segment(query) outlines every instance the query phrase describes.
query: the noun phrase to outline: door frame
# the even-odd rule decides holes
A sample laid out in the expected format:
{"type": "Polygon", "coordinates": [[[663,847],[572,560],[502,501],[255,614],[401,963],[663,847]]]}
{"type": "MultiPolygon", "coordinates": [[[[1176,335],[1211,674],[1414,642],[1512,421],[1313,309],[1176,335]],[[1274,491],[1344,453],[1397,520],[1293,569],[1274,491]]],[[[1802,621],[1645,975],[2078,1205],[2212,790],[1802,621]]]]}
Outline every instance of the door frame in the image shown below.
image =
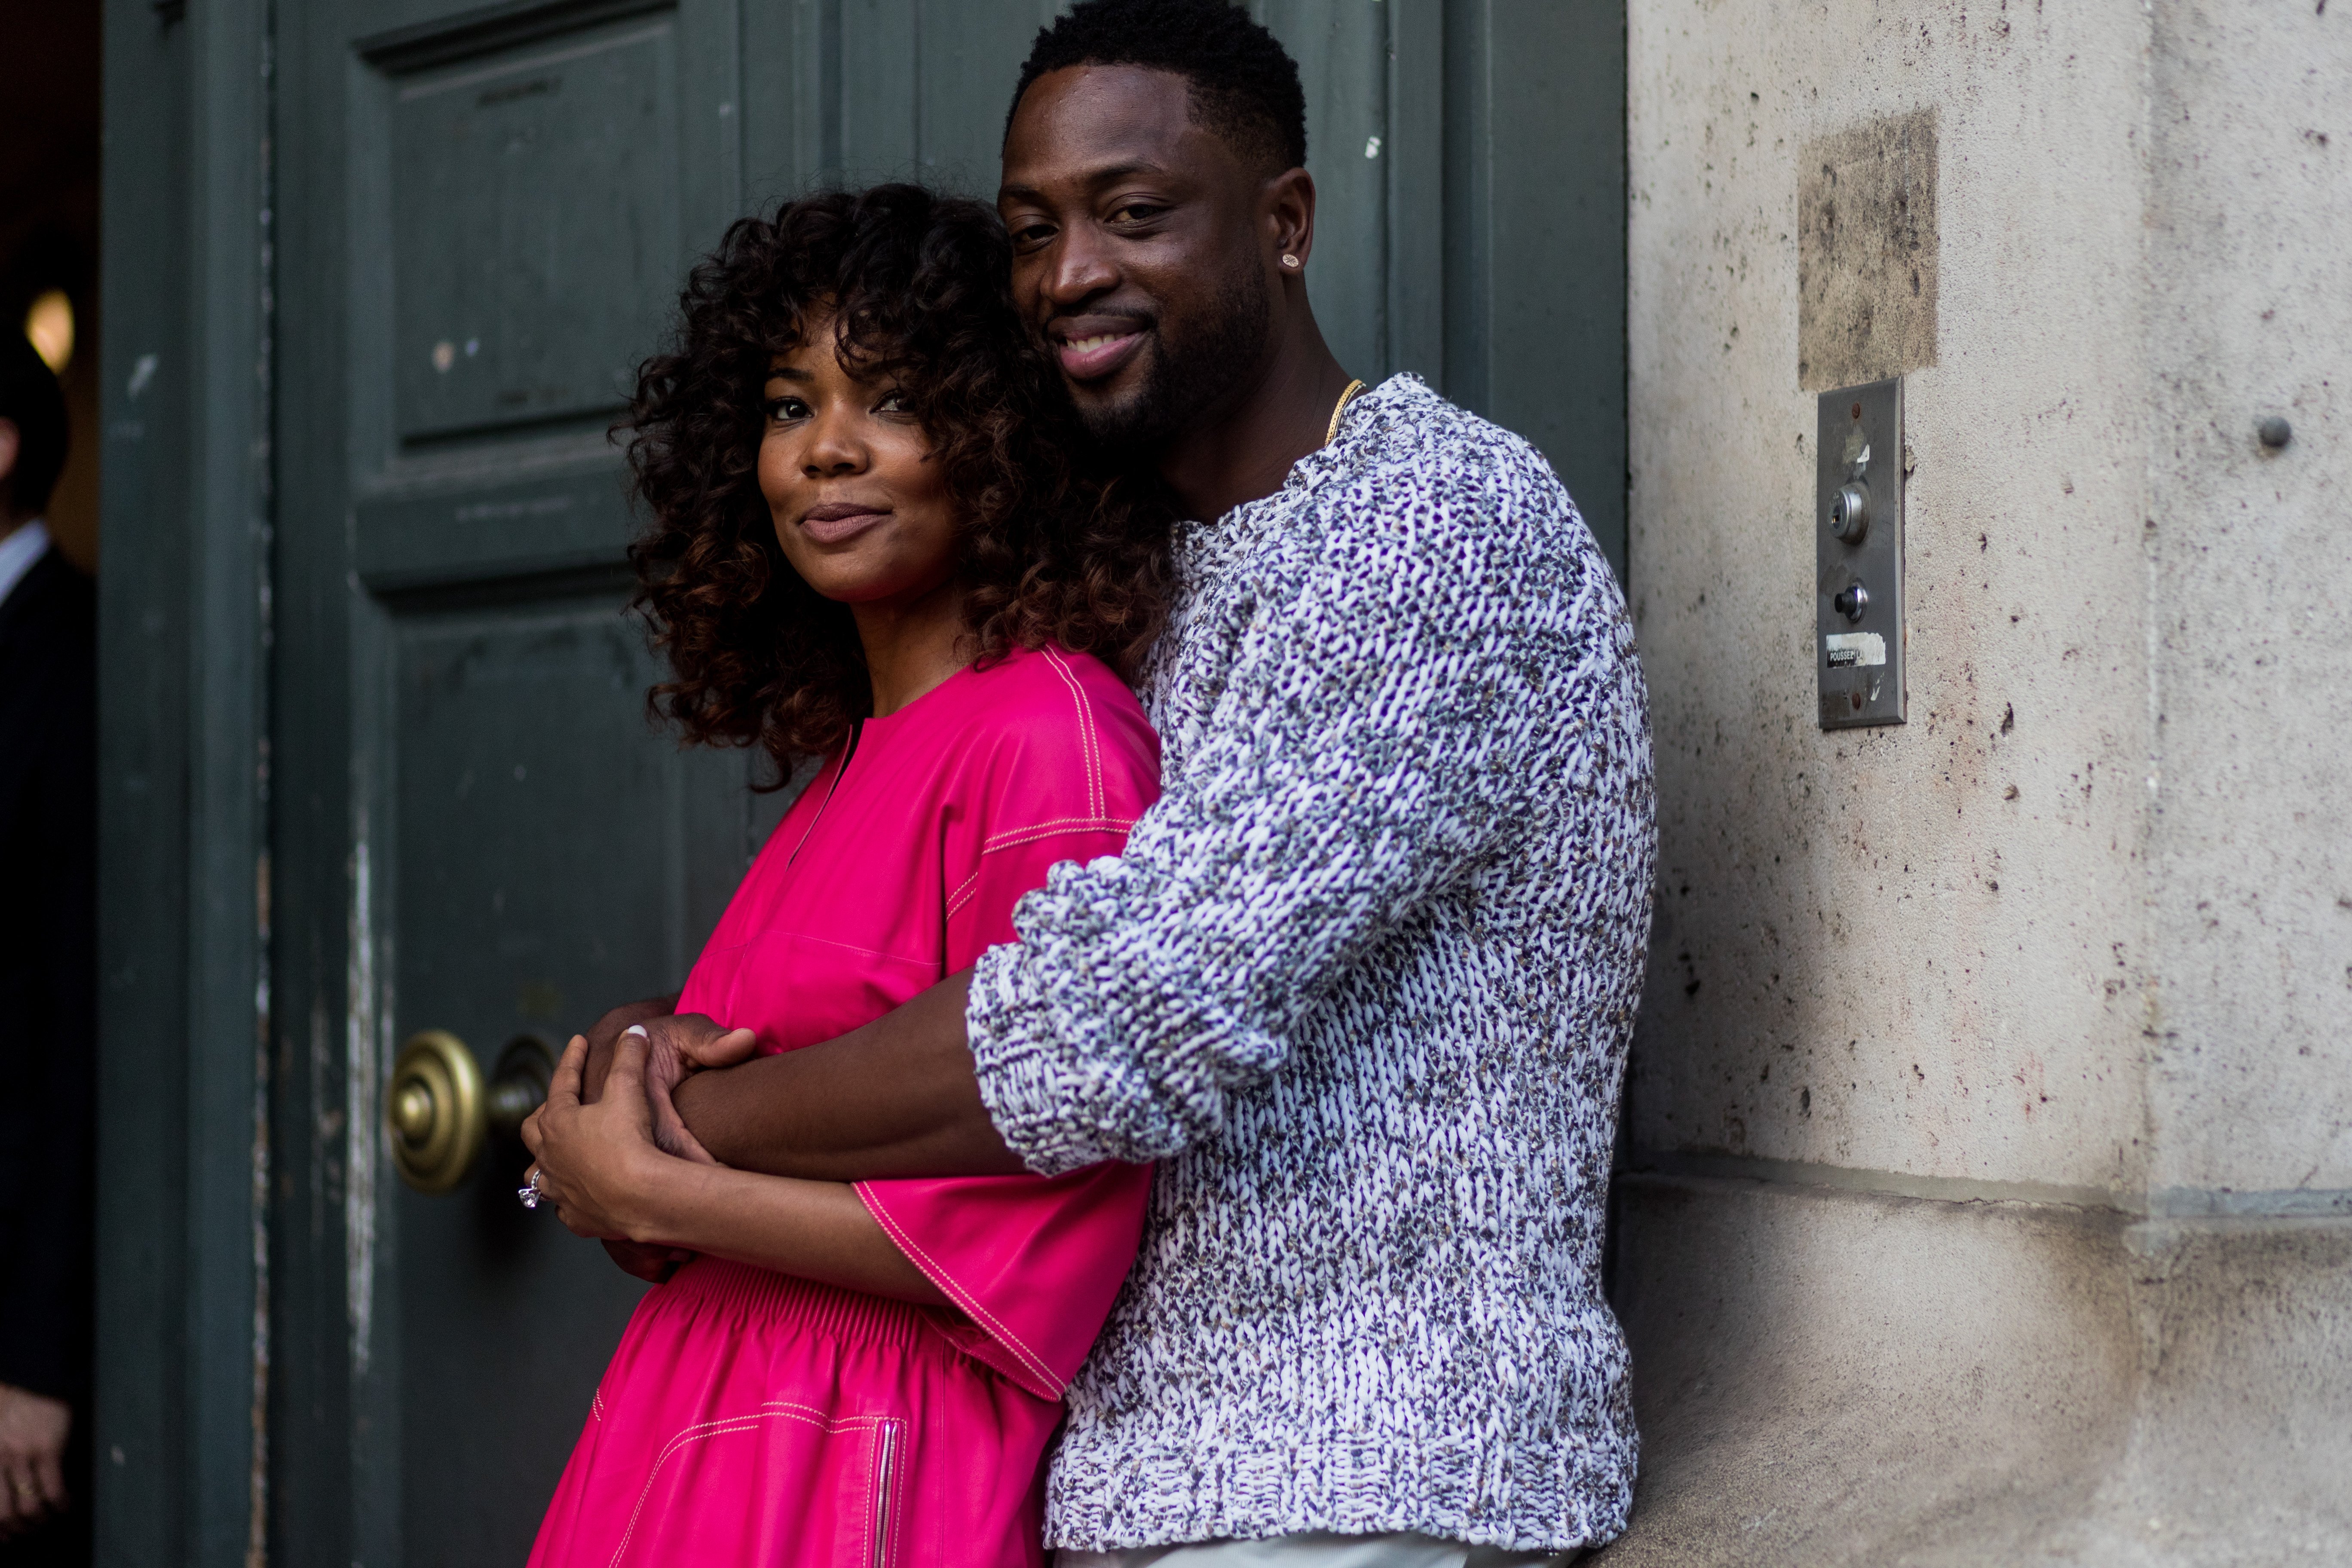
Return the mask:
{"type": "Polygon", "coordinates": [[[101,410],[101,962],[97,1412],[94,1429],[97,1560],[107,1564],[259,1562],[267,1515],[268,1070],[268,756],[271,433],[271,0],[108,0],[105,14],[101,410]]]}

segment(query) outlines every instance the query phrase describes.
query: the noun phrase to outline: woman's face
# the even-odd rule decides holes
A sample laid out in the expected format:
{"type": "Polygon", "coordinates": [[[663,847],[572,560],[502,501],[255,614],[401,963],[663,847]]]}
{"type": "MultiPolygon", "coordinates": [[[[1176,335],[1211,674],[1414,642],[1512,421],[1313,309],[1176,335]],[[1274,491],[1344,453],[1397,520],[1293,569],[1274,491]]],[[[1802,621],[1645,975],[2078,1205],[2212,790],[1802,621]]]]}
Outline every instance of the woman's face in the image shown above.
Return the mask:
{"type": "Polygon", "coordinates": [[[759,459],[759,480],[789,563],[822,595],[855,605],[910,605],[947,583],[955,574],[958,515],[927,437],[890,381],[864,379],[838,360],[831,319],[813,321],[804,345],[773,359],[763,392],[765,427],[759,459]]]}

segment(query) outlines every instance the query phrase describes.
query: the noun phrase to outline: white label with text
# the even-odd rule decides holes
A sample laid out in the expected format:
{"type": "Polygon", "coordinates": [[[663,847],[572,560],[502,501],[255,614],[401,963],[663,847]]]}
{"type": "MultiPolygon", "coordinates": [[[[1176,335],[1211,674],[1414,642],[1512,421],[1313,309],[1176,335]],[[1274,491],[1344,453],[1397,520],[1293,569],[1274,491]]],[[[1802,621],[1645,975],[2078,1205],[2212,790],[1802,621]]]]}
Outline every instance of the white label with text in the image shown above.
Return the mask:
{"type": "Polygon", "coordinates": [[[1827,664],[1830,668],[1883,666],[1886,663],[1885,636],[1874,632],[1829,633],[1824,638],[1827,664]]]}

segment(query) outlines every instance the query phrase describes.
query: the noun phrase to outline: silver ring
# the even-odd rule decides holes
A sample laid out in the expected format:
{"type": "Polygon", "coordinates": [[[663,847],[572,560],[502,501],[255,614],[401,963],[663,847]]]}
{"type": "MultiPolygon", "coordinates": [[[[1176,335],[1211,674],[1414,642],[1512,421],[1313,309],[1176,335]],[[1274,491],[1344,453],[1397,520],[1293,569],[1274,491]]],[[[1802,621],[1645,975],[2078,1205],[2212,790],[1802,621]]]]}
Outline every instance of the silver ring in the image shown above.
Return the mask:
{"type": "Polygon", "coordinates": [[[546,1195],[538,1184],[539,1172],[534,1168],[525,1184],[517,1189],[517,1196],[524,1207],[535,1210],[546,1195]]]}

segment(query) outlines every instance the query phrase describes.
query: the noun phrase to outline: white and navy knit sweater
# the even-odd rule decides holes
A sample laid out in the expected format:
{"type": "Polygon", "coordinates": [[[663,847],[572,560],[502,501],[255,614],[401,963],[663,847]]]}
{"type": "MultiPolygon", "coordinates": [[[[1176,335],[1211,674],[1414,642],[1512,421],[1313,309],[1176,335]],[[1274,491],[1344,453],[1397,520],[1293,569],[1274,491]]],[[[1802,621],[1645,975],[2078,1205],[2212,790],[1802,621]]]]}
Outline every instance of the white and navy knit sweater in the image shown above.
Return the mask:
{"type": "Polygon", "coordinates": [[[1164,740],[1164,792],[1118,858],[1061,867],[1016,910],[1021,943],[987,953],[976,971],[968,1020],[984,1100],[1008,1143],[1045,1173],[1106,1159],[1160,1162],[1139,1261],[1069,1400],[1068,1424],[1049,1479],[1048,1543],[1092,1550],[1299,1531],[1411,1531],[1535,1550],[1609,1540],[1626,1521],[1636,1456],[1622,1339],[1600,1288],[1612,1131],[1650,920],[1654,811],[1645,697],[1620,589],[1554,474],[1529,446],[1400,375],[1353,402],[1336,442],[1299,461],[1279,492],[1178,532],[1179,603],[1149,673],[1147,700],[1164,740]]]}

